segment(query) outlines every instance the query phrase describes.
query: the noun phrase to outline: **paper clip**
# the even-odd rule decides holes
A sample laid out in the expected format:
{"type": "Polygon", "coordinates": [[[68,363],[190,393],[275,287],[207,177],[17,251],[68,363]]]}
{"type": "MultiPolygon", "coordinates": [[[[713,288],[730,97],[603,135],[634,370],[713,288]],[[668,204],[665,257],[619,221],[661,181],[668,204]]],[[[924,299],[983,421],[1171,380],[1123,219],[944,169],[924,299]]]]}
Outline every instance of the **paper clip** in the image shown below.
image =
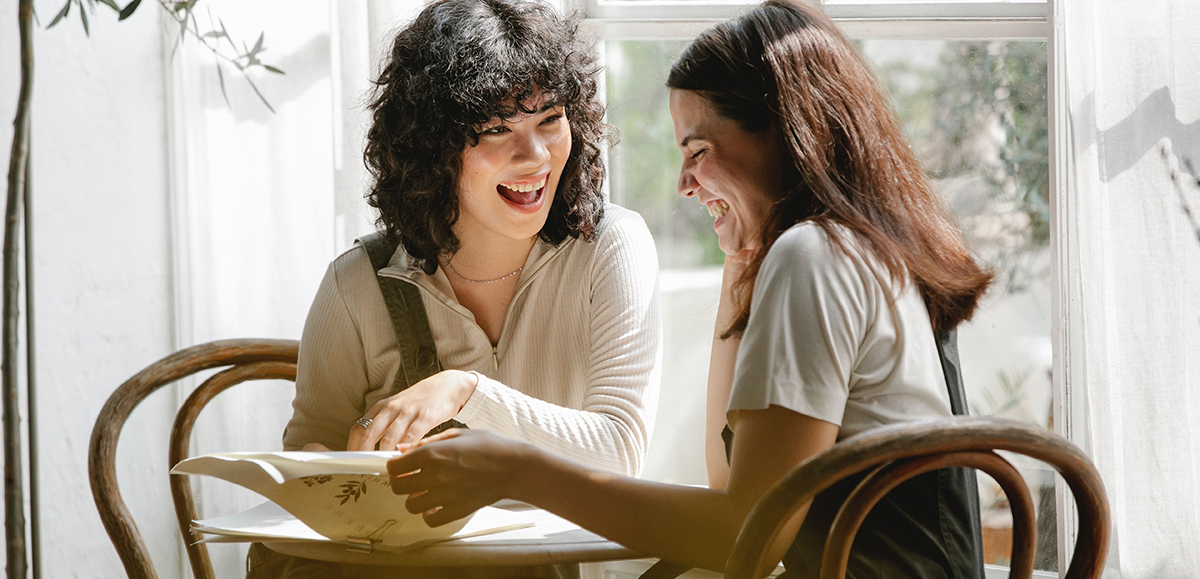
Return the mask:
{"type": "Polygon", "coordinates": [[[377,542],[381,542],[383,534],[392,526],[396,524],[396,520],[390,519],[383,523],[383,525],[365,537],[347,537],[347,542],[346,547],[348,551],[368,554],[373,551],[373,544],[377,542]]]}

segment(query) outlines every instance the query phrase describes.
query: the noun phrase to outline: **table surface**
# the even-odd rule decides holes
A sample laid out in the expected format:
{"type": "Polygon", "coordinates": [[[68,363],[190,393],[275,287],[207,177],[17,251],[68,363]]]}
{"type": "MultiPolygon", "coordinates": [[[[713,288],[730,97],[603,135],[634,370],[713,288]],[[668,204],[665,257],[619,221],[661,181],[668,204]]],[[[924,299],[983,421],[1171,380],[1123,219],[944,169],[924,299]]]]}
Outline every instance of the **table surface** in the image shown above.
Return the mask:
{"type": "Polygon", "coordinates": [[[522,518],[534,520],[535,526],[492,534],[441,542],[415,549],[396,552],[376,548],[369,553],[348,550],[345,546],[333,543],[265,541],[267,548],[289,555],[357,565],[378,565],[426,567],[525,566],[635,559],[643,556],[548,512],[519,503],[507,502],[493,506],[521,513],[522,518]]]}

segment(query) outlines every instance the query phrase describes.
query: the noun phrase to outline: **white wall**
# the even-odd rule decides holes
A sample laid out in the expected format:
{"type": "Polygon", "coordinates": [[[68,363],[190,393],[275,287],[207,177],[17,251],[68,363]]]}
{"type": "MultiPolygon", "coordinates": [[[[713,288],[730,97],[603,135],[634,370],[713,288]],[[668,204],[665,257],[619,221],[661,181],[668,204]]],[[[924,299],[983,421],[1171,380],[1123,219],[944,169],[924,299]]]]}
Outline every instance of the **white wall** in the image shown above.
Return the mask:
{"type": "MultiPolygon", "coordinates": [[[[325,0],[240,2],[209,0],[198,14],[201,30],[208,30],[208,13],[223,19],[234,39],[252,44],[260,31],[266,32],[263,60],[288,72],[284,77],[256,70],[250,74],[276,112],[271,114],[232,67],[224,67],[229,105],[220,91],[212,56],[190,39],[175,51],[176,29],[156,3],[146,3],[125,23],[103,5],[91,14],[91,39],[82,32],[77,9],[53,30],[37,29],[33,180],[41,441],[43,570],[46,577],[111,577],[125,574],[95,511],[87,481],[86,456],[92,426],[103,402],[124,379],[170,352],[213,339],[240,337],[298,338],[309,303],[328,262],[368,225],[362,195],[361,147],[366,83],[377,56],[363,40],[382,40],[422,3],[382,1],[343,7],[325,0]],[[60,537],[70,537],[71,548],[61,549],[60,537]]],[[[161,577],[189,576],[168,493],[166,439],[175,407],[194,383],[165,388],[134,413],[118,453],[119,481],[161,577]]],[[[285,383],[222,395],[199,419],[194,452],[275,448],[290,411],[291,386],[285,383]]],[[[0,0],[0,131],[7,161],[19,74],[15,0],[0,0]]],[[[235,512],[262,500],[230,485],[205,480],[200,487],[202,517],[235,512]]],[[[223,545],[211,549],[218,576],[239,575],[245,547],[223,545]]],[[[38,12],[47,24],[62,4],[38,1],[38,12]]]]}
{"type": "MultiPolygon", "coordinates": [[[[104,8],[92,20],[91,39],[85,36],[75,16],[53,29],[35,31],[35,89],[32,121],[34,268],[36,301],[43,549],[46,577],[110,577],[122,575],[117,557],[102,528],[87,483],[86,456],[93,420],[112,390],[137,370],[173,350],[171,270],[169,251],[162,52],[158,32],[158,16],[150,6],[120,25],[104,8]]],[[[119,449],[119,480],[126,485],[151,478],[164,484],[143,485],[127,500],[134,514],[153,523],[172,516],[165,476],[165,437],[126,438],[119,449]]],[[[17,0],[0,0],[0,133],[3,162],[7,169],[19,76],[17,0]]],[[[173,404],[169,391],[135,412],[129,429],[166,433],[170,423],[164,408],[173,404]]],[[[176,566],[175,538],[154,533],[146,538],[163,565],[176,566]]],[[[44,25],[61,6],[56,2],[36,2],[44,25]]]]}

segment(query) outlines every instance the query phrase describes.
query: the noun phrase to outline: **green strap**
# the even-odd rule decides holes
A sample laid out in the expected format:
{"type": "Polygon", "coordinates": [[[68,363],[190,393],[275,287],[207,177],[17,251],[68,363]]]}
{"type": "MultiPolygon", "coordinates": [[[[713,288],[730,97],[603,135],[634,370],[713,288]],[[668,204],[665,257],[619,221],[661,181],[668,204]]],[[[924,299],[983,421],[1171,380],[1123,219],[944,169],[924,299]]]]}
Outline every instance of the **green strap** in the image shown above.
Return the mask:
{"type": "MultiPolygon", "coordinates": [[[[379,231],[360,237],[358,241],[368,253],[397,338],[401,362],[392,390],[392,394],[401,392],[416,383],[442,370],[437,351],[419,289],[416,285],[393,277],[381,275],[381,270],[385,268],[398,247],[398,243],[390,241],[379,231]]],[[[428,433],[435,434],[449,428],[466,428],[464,424],[454,420],[449,420],[428,433]]]]}

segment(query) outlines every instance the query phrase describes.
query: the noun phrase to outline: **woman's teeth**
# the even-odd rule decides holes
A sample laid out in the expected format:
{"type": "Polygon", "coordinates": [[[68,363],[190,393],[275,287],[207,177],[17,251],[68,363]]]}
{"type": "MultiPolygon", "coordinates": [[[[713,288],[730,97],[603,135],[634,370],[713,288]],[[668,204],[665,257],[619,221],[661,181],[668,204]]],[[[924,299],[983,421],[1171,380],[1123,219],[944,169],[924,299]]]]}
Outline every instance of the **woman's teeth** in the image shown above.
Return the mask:
{"type": "Polygon", "coordinates": [[[717,199],[706,204],[706,207],[711,216],[715,219],[719,219],[727,213],[729,209],[729,205],[725,202],[723,200],[717,199]]]}
{"type": "Polygon", "coordinates": [[[545,186],[547,178],[544,178],[539,181],[534,183],[518,184],[512,184],[502,183],[501,186],[516,192],[520,192],[525,193],[539,190],[545,186]]]}

